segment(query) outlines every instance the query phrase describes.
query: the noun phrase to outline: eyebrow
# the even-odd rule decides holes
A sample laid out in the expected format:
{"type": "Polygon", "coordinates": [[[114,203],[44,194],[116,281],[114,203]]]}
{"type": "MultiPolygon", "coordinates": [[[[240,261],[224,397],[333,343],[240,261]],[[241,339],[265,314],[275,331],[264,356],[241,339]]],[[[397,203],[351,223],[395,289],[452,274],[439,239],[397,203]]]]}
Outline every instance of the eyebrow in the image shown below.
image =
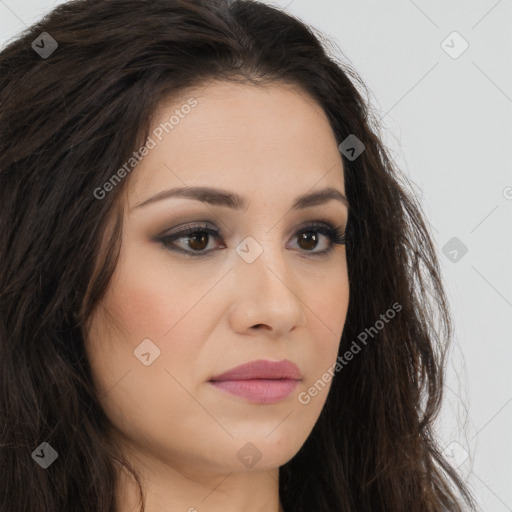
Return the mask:
{"type": "MultiPolygon", "coordinates": [[[[163,191],[145,200],[134,207],[134,210],[162,200],[173,198],[185,198],[200,201],[214,205],[227,207],[236,210],[244,210],[247,206],[247,202],[244,197],[232,192],[221,189],[210,187],[180,187],[163,191]]],[[[349,206],[348,201],[344,194],[332,187],[328,187],[323,189],[304,194],[298,197],[294,202],[292,206],[292,210],[297,210],[324,204],[331,200],[335,200],[341,202],[348,208],[349,206]]]]}

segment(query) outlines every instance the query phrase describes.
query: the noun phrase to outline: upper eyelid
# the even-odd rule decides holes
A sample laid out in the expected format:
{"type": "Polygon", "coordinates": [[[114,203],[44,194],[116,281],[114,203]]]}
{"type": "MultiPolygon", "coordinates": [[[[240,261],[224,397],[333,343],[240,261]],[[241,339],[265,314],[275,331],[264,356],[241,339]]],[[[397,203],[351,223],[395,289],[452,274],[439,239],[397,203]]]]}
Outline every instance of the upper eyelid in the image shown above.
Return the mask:
{"type": "MultiPolygon", "coordinates": [[[[180,226],[165,230],[159,237],[163,237],[173,236],[192,229],[200,231],[209,229],[216,232],[220,236],[225,236],[230,234],[235,230],[231,229],[225,230],[221,227],[217,227],[216,223],[209,221],[189,221],[191,222],[186,222],[180,226]]],[[[315,227],[338,228],[344,230],[346,227],[346,220],[338,220],[334,221],[325,217],[323,218],[319,217],[319,218],[301,223],[292,230],[292,234],[302,229],[305,229],[309,227],[315,227]]]]}
{"type": "MultiPolygon", "coordinates": [[[[221,229],[217,228],[213,222],[207,221],[190,221],[179,227],[173,232],[159,236],[153,240],[166,246],[166,249],[194,259],[201,258],[206,258],[214,254],[220,249],[224,249],[228,248],[225,244],[225,237],[221,229]],[[186,238],[198,231],[208,232],[222,247],[217,247],[207,250],[195,251],[180,247],[176,242],[182,238],[186,238]],[[172,247],[167,247],[170,243],[172,247]]],[[[301,224],[295,228],[291,235],[292,238],[298,234],[309,229],[320,232],[329,242],[326,249],[319,251],[299,251],[300,257],[315,258],[321,258],[328,257],[332,252],[336,245],[345,245],[347,226],[346,219],[340,223],[324,217],[309,221],[301,224]]]]}
{"type": "MultiPolygon", "coordinates": [[[[221,229],[217,228],[212,228],[212,224],[204,221],[196,223],[192,222],[186,224],[175,231],[170,233],[165,233],[158,238],[159,241],[167,241],[168,239],[179,240],[177,239],[188,237],[191,233],[204,231],[214,235],[217,238],[223,239],[224,235],[221,229]]],[[[292,236],[309,229],[320,231],[323,230],[334,231],[339,230],[344,236],[346,229],[346,224],[336,225],[337,224],[326,220],[317,220],[313,221],[309,221],[300,225],[292,231],[292,236]]],[[[322,233],[324,236],[329,237],[328,233],[322,233]]]]}

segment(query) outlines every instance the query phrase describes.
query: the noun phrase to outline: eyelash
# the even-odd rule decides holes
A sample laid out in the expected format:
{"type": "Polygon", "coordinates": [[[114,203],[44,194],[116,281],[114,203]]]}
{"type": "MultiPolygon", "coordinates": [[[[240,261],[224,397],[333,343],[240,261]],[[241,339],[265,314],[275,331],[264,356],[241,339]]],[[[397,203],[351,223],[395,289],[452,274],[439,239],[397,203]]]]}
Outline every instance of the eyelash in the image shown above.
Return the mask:
{"type": "MultiPolygon", "coordinates": [[[[345,245],[347,240],[345,231],[341,226],[335,227],[329,223],[323,222],[312,222],[300,228],[294,235],[295,236],[303,233],[312,232],[317,232],[322,234],[328,238],[330,242],[329,248],[318,252],[304,251],[314,256],[325,256],[333,250],[335,245],[345,245]]],[[[199,233],[206,233],[216,238],[222,237],[220,231],[212,229],[204,225],[195,225],[176,232],[170,235],[160,237],[157,241],[163,244],[167,249],[192,257],[200,257],[209,254],[216,249],[212,249],[207,251],[190,251],[179,248],[175,246],[171,247],[168,245],[177,240],[188,237],[191,235],[199,233]]]]}

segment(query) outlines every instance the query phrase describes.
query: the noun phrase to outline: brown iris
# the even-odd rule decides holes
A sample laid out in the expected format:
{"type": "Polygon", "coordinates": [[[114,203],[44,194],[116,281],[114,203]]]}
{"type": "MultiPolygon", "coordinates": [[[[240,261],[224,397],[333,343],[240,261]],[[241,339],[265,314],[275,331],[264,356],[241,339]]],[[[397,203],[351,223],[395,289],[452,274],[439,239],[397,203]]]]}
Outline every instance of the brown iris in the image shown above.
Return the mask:
{"type": "Polygon", "coordinates": [[[315,248],[318,241],[317,236],[317,234],[313,231],[309,231],[302,233],[302,235],[300,238],[300,242],[306,241],[306,243],[311,242],[312,242],[313,245],[309,247],[305,247],[301,245],[304,249],[313,249],[315,248]]]}
{"type": "Polygon", "coordinates": [[[199,251],[204,250],[208,244],[208,240],[209,234],[205,232],[199,232],[189,236],[189,244],[190,248],[199,251]]]}

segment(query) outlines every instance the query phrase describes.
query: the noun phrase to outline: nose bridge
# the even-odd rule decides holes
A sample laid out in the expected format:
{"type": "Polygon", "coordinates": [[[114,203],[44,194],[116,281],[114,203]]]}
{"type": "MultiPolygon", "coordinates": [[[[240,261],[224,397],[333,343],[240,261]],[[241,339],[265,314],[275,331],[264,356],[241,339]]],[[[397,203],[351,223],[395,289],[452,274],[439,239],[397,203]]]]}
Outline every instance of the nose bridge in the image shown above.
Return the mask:
{"type": "Polygon", "coordinates": [[[243,261],[237,262],[243,267],[248,267],[247,271],[251,274],[255,273],[258,280],[266,286],[270,285],[273,286],[273,282],[277,280],[280,284],[276,284],[278,288],[285,285],[281,280],[285,280],[289,287],[291,275],[287,258],[286,249],[282,247],[282,241],[278,239],[277,234],[262,230],[258,233],[247,237],[241,242],[237,248],[237,254],[243,261]]]}
{"type": "Polygon", "coordinates": [[[286,250],[282,246],[282,241],[275,235],[266,232],[260,235],[249,236],[240,243],[236,250],[237,254],[235,266],[237,281],[236,290],[238,310],[243,312],[243,316],[250,322],[250,326],[264,324],[282,333],[286,332],[294,326],[301,324],[305,321],[303,306],[297,295],[293,274],[289,265],[286,250]]]}

